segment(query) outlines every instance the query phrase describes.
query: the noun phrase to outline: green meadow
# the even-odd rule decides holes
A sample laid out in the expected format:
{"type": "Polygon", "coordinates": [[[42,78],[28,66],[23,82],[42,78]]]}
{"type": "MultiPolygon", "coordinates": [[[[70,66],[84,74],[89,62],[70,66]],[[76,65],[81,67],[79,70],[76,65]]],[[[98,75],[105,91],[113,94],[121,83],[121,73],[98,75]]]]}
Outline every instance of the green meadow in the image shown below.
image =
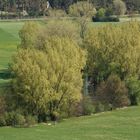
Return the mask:
{"type": "MultiPolygon", "coordinates": [[[[8,67],[8,65],[11,61],[12,55],[16,52],[17,46],[18,45],[20,40],[18,34],[19,31],[22,27],[24,23],[25,22],[18,22],[14,21],[16,22],[0,22],[0,87],[3,86],[8,83],[9,80],[8,79],[4,79],[3,76],[5,72],[5,71],[8,67]]],[[[0,90],[1,92],[1,87],[0,90]]]]}
{"type": "Polygon", "coordinates": [[[23,26],[23,22],[0,22],[0,69],[4,69],[8,67],[8,63],[10,62],[11,58],[11,56],[15,53],[17,46],[19,42],[19,40],[18,33],[22,26],[23,26]]]}
{"type": "Polygon", "coordinates": [[[132,107],[130,108],[129,108],[118,110],[112,112],[108,112],[85,117],[73,118],[67,120],[63,120],[63,121],[55,125],[40,124],[36,126],[29,128],[14,128],[8,127],[0,128],[0,140],[139,140],[140,138],[140,107],[132,107]]]}

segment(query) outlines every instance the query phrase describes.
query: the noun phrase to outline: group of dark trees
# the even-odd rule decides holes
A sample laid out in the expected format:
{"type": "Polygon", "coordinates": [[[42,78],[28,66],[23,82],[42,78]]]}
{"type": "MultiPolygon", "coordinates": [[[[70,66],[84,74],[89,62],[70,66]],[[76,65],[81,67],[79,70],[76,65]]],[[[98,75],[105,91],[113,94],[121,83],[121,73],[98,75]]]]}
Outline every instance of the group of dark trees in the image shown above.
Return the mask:
{"type": "MultiPolygon", "coordinates": [[[[127,10],[127,14],[138,13],[139,13],[140,9],[140,1],[138,0],[0,0],[0,5],[1,17],[8,17],[8,15],[12,17],[23,16],[37,16],[48,15],[48,2],[50,7],[53,9],[59,9],[64,10],[67,14],[68,12],[69,6],[80,1],[87,1],[93,4],[96,9],[98,10],[101,8],[107,9],[111,14],[113,10],[114,12],[114,1],[119,1],[120,4],[120,1],[124,2],[126,5],[127,10]]],[[[120,8],[120,5],[119,6],[120,8]]],[[[123,10],[123,7],[122,8],[123,10]]]]}

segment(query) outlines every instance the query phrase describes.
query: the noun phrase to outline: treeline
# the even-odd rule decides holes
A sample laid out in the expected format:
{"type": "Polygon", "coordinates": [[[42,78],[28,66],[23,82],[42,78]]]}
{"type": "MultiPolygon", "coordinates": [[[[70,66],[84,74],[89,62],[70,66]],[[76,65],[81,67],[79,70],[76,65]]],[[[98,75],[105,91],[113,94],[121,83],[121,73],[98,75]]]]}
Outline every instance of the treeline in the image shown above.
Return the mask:
{"type": "Polygon", "coordinates": [[[28,126],[38,122],[56,121],[62,118],[74,116],[89,115],[95,113],[112,110],[118,108],[134,105],[138,105],[140,101],[140,64],[139,66],[140,58],[140,22],[130,22],[117,25],[112,25],[112,24],[95,27],[93,26],[89,26],[82,20],[77,21],[77,22],[65,20],[59,20],[55,21],[51,20],[45,25],[41,25],[35,22],[26,22],[19,34],[21,41],[16,54],[14,55],[13,60],[9,67],[12,79],[10,87],[5,89],[5,93],[0,98],[0,125],[3,126],[9,125],[18,126],[28,126]]]}
{"type": "MultiPolygon", "coordinates": [[[[62,10],[67,14],[68,14],[69,8],[72,5],[78,2],[83,1],[81,0],[0,0],[0,14],[1,18],[7,18],[24,17],[29,16],[31,17],[36,16],[34,17],[42,16],[46,16],[50,15],[50,12],[55,12],[50,10],[52,9],[55,10],[57,9],[62,10]]],[[[117,14],[115,13],[114,12],[114,8],[120,9],[124,9],[123,2],[125,5],[126,9],[125,14],[138,14],[140,11],[140,1],[138,0],[89,0],[83,2],[88,2],[93,4],[95,9],[98,11],[101,8],[103,8],[109,12],[107,13],[113,14],[117,14]],[[114,5],[114,1],[115,3],[115,8],[114,5]]]]}

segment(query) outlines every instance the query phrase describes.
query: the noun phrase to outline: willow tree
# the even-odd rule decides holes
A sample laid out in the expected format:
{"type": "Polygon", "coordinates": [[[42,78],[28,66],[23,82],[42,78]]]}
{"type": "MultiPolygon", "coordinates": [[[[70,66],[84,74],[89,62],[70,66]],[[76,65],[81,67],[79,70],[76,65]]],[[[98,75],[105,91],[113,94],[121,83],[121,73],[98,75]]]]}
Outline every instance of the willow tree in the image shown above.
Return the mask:
{"type": "Polygon", "coordinates": [[[85,62],[85,54],[83,50],[73,41],[68,38],[56,37],[48,37],[45,42],[44,46],[42,46],[42,49],[30,48],[23,49],[21,48],[15,56],[11,68],[13,75],[14,75],[12,87],[13,87],[13,92],[20,100],[21,106],[27,109],[29,113],[33,114],[38,115],[42,113],[50,113],[57,112],[61,113],[63,111],[68,111],[62,109],[68,109],[69,104],[72,104],[79,101],[81,98],[81,91],[83,82],[82,79],[82,75],[81,70],[84,66],[85,62]]]}
{"type": "Polygon", "coordinates": [[[85,37],[85,47],[87,48],[88,52],[88,59],[87,63],[88,67],[88,70],[92,78],[95,85],[99,83],[104,80],[106,80],[111,73],[114,73],[118,75],[123,79],[131,75],[139,75],[140,73],[140,68],[139,64],[140,58],[140,26],[139,22],[129,22],[131,23],[126,23],[118,25],[107,25],[100,27],[95,28],[93,27],[88,30],[85,37]]]}
{"type": "Polygon", "coordinates": [[[19,36],[21,40],[19,47],[26,48],[35,48],[37,45],[37,43],[36,43],[38,39],[39,35],[39,34],[42,30],[40,24],[39,24],[36,22],[25,22],[24,26],[23,27],[19,32],[19,36]]]}

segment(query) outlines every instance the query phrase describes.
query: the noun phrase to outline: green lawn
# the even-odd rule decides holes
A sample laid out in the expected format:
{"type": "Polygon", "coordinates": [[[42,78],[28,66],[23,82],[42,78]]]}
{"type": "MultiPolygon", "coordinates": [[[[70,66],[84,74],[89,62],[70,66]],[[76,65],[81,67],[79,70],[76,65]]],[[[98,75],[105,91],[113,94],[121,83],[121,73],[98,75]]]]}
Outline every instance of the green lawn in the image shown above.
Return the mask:
{"type": "Polygon", "coordinates": [[[3,77],[1,71],[3,71],[8,68],[8,65],[10,62],[13,54],[16,52],[17,46],[19,44],[20,40],[18,34],[19,31],[22,27],[24,23],[25,22],[18,22],[14,21],[16,22],[0,22],[0,94],[1,94],[3,90],[2,89],[6,84],[7,86],[7,84],[9,80],[7,79],[3,79],[3,77]]]}
{"type": "Polygon", "coordinates": [[[14,53],[15,53],[17,46],[19,42],[19,40],[18,33],[22,26],[23,26],[23,22],[0,22],[0,69],[4,69],[8,67],[8,63],[10,62],[11,58],[11,57],[13,54],[14,53]]]}
{"type": "Polygon", "coordinates": [[[10,128],[6,127],[4,128],[0,128],[0,140],[139,140],[140,138],[140,107],[131,107],[133,108],[129,108],[116,111],[112,112],[103,113],[91,116],[86,117],[74,118],[66,120],[54,126],[48,126],[44,124],[39,125],[32,128],[10,128]]]}

